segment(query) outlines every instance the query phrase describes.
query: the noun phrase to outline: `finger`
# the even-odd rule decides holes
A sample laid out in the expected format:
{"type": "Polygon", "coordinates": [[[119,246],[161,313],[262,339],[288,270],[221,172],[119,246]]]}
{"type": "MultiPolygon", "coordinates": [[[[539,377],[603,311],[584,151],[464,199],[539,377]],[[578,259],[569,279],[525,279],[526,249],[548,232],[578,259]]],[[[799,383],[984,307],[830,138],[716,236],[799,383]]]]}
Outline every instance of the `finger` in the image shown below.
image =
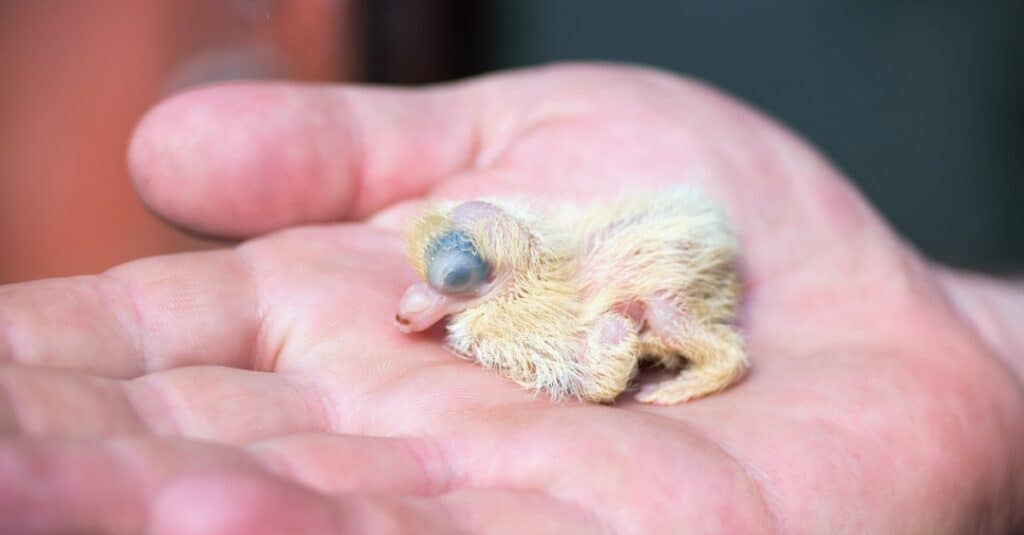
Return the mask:
{"type": "Polygon", "coordinates": [[[1014,325],[1024,317],[1024,281],[1008,279],[1004,280],[967,272],[957,271],[939,266],[931,266],[936,278],[946,291],[952,303],[980,336],[1006,363],[1019,379],[1024,380],[1024,329],[1014,325]]]}
{"type": "Polygon", "coordinates": [[[120,381],[63,372],[14,366],[2,366],[0,372],[0,399],[6,399],[6,406],[1,408],[9,424],[3,432],[32,435],[45,435],[84,436],[106,433],[142,433],[147,431],[147,426],[133,407],[120,381]]]}
{"type": "Polygon", "coordinates": [[[259,470],[258,462],[226,449],[183,442],[146,441],[130,440],[97,442],[11,439],[0,439],[0,533],[142,533],[146,503],[151,494],[177,474],[193,470],[212,469],[259,470]]]}
{"type": "MultiPolygon", "coordinates": [[[[213,471],[223,473],[256,475],[271,481],[271,475],[281,466],[276,457],[266,455],[266,450],[240,450],[184,441],[171,441],[151,439],[130,439],[95,441],[14,440],[0,440],[0,529],[2,533],[108,531],[140,532],[149,503],[166,486],[173,483],[176,478],[213,471]]],[[[386,463],[384,458],[399,448],[387,446],[393,440],[375,439],[371,451],[345,445],[349,437],[323,437],[327,441],[343,445],[342,449],[332,455],[352,457],[326,462],[320,457],[298,455],[289,461],[290,469],[310,462],[334,469],[346,464],[347,470],[333,473],[336,488],[358,491],[360,482],[373,481],[365,474],[349,475],[360,470],[366,458],[372,466],[386,463]]],[[[287,444],[276,446],[268,442],[266,447],[274,447],[279,455],[286,455],[304,440],[298,437],[287,444]]],[[[399,459],[389,476],[390,481],[402,486],[398,472],[403,468],[399,459]]],[[[374,480],[366,491],[388,491],[388,486],[374,480]]],[[[313,473],[316,466],[300,468],[303,473],[313,473]]],[[[413,478],[417,477],[419,470],[413,469],[413,478]]]]}
{"type": "Polygon", "coordinates": [[[166,371],[133,380],[126,387],[139,413],[156,432],[212,441],[237,444],[263,438],[298,432],[327,430],[331,428],[329,409],[289,374],[250,371],[219,367],[190,367],[166,371]]]}
{"type": "Polygon", "coordinates": [[[438,498],[415,498],[388,495],[327,497],[287,483],[249,476],[204,476],[179,479],[157,498],[150,526],[155,534],[232,534],[236,533],[271,534],[296,532],[314,534],[359,533],[375,534],[404,533],[592,533],[607,530],[588,517],[581,509],[564,504],[540,494],[510,491],[466,491],[438,498]]]}
{"type": "Polygon", "coordinates": [[[377,437],[315,433],[304,433],[269,438],[247,444],[245,448],[273,473],[318,491],[326,493],[363,492],[395,492],[413,495],[432,496],[453,490],[460,483],[452,478],[448,459],[442,447],[435,441],[427,438],[377,437]]]}
{"type": "Polygon", "coordinates": [[[252,368],[257,352],[254,343],[259,320],[253,284],[244,261],[232,251],[218,251],[160,257],[127,263],[100,275],[48,280],[0,286],[0,362],[73,370],[116,377],[133,377],[149,371],[200,363],[252,368]]]}
{"type": "Polygon", "coordinates": [[[19,433],[35,435],[93,437],[106,435],[148,433],[179,436],[235,444],[266,437],[302,431],[326,430],[330,425],[323,409],[312,395],[292,382],[287,375],[208,366],[183,368],[149,375],[128,382],[65,372],[12,366],[0,367],[0,389],[8,401],[8,420],[13,420],[19,433]]]}
{"type": "Polygon", "coordinates": [[[470,164],[476,149],[474,102],[450,88],[408,91],[390,89],[318,87],[280,84],[241,84],[207,88],[177,96],[157,107],[139,124],[130,148],[130,164],[138,191],[146,203],[170,219],[203,232],[236,236],[250,235],[297,223],[362,217],[385,204],[424,191],[431,182],[470,164]]]}
{"type": "MultiPolygon", "coordinates": [[[[303,86],[283,84],[235,84],[204,88],[179,95],[154,108],[137,127],[129,151],[129,162],[138,192],[148,205],[171,220],[201,232],[233,236],[247,236],[295,224],[365,217],[398,201],[423,194],[448,177],[499,164],[512,145],[535,128],[599,110],[620,110],[624,104],[643,102],[634,95],[637,87],[652,88],[652,70],[588,65],[526,70],[483,77],[459,83],[413,90],[360,86],[303,86]]],[[[544,143],[550,155],[580,162],[603,159],[578,154],[579,144],[544,143]]],[[[710,91],[689,91],[695,109],[722,108],[721,98],[702,96],[710,91]]],[[[589,132],[636,117],[594,118],[589,132]]],[[[532,168],[527,174],[555,190],[556,183],[532,168]]],[[[594,148],[606,156],[610,152],[600,145],[594,148]]],[[[562,192],[580,193],[570,186],[562,192]]],[[[670,78],[661,74],[661,85],[670,78]]],[[[566,173],[556,171],[560,181],[566,173]]]]}
{"type": "MultiPolygon", "coordinates": [[[[853,194],[834,184],[837,173],[812,150],[767,118],[707,87],[648,69],[587,65],[517,71],[421,90],[252,84],[223,85],[182,94],[158,106],[140,124],[132,141],[129,159],[138,190],[147,203],[168,218],[203,232],[245,236],[299,223],[364,217],[398,201],[422,194],[454,175],[472,176],[474,171],[508,168],[517,193],[525,191],[574,196],[629,187],[664,187],[667,183],[696,182],[765,221],[784,221],[794,207],[787,203],[767,207],[764,198],[792,197],[822,214],[856,227],[865,213],[853,194]],[[641,148],[626,150],[622,145],[645,135],[652,139],[641,148]]],[[[503,191],[501,184],[494,188],[470,184],[469,189],[503,191]]]]}
{"type": "Polygon", "coordinates": [[[0,438],[0,465],[14,471],[0,471],[14,487],[24,486],[28,477],[45,474],[51,486],[77,485],[76,465],[87,471],[92,467],[124,475],[128,481],[135,481],[147,488],[191,471],[221,467],[227,469],[269,473],[324,493],[375,492],[394,492],[419,496],[432,496],[455,490],[455,482],[448,479],[446,459],[436,454],[437,446],[427,439],[364,437],[347,435],[308,433],[265,439],[237,448],[187,440],[145,437],[130,437],[109,439],[0,438]]]}
{"type": "Polygon", "coordinates": [[[303,436],[265,442],[260,447],[239,450],[183,441],[129,439],[98,441],[0,441],[0,532],[43,533],[72,531],[139,532],[146,527],[178,533],[219,533],[306,532],[321,527],[378,533],[383,528],[397,526],[476,531],[504,526],[577,527],[595,528],[581,510],[535,493],[462,489],[430,498],[440,488],[421,484],[423,469],[432,459],[412,454],[416,441],[328,436],[303,436]],[[333,471],[329,484],[318,491],[310,489],[290,476],[295,466],[307,463],[300,472],[333,471]],[[394,461],[388,473],[372,479],[376,467],[387,465],[388,458],[394,461]],[[309,440],[316,442],[317,455],[307,456],[309,440]],[[283,470],[278,456],[288,455],[288,468],[283,470]],[[278,529],[283,526],[302,526],[308,529],[278,529]],[[356,493],[330,498],[338,492],[356,493]],[[325,456],[346,458],[324,461],[325,456]]]}
{"type": "Polygon", "coordinates": [[[742,463],[702,434],[698,427],[666,419],[648,419],[611,407],[584,405],[533,410],[514,409],[493,411],[462,418],[461,429],[450,431],[445,444],[453,478],[470,488],[498,486],[513,489],[544,489],[565,502],[587,504],[597,519],[617,532],[636,531],[673,534],[683,525],[699,533],[757,533],[774,521],[765,503],[762,489],[742,463]],[[645,496],[645,500],[624,500],[623,496],[645,496]],[[600,458],[600,469],[593,463],[600,458]],[[629,437],[643,437],[639,442],[629,437]]]}

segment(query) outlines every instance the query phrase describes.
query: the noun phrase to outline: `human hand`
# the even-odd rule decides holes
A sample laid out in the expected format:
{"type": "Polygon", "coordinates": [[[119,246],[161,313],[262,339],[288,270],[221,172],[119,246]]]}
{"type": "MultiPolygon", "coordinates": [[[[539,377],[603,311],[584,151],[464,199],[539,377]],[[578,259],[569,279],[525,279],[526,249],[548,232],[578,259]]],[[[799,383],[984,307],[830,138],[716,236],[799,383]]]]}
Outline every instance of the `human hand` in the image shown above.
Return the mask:
{"type": "Polygon", "coordinates": [[[130,157],[142,197],[166,218],[201,232],[252,238],[234,249],[146,259],[120,266],[102,275],[7,286],[0,293],[0,383],[8,401],[0,407],[0,531],[89,530],[162,533],[464,531],[474,532],[917,533],[1001,532],[1024,511],[1024,406],[1019,382],[947,297],[944,279],[899,240],[826,162],[779,126],[708,88],[658,72],[624,67],[568,66],[511,73],[421,90],[256,85],[222,86],[182,95],[154,110],[137,131],[130,157]],[[745,289],[741,321],[753,367],[745,380],[719,395],[676,407],[647,406],[624,397],[616,406],[550,402],[442,349],[438,336],[402,336],[391,324],[397,299],[414,276],[405,262],[397,229],[424,198],[510,193],[579,198],[679,183],[695,185],[723,204],[741,238],[745,289]]]}

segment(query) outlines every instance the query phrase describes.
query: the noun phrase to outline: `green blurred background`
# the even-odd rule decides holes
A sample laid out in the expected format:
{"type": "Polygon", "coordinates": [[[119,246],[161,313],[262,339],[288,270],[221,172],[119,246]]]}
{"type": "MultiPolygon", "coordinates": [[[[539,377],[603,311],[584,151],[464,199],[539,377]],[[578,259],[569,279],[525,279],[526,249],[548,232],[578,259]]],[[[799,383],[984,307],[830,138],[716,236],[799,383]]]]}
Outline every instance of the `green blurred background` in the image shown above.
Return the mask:
{"type": "Polygon", "coordinates": [[[704,79],[775,116],[816,145],[846,173],[897,228],[929,256],[948,263],[997,271],[1024,268],[1024,23],[1024,2],[990,2],[800,1],[794,0],[705,2],[581,0],[505,0],[489,3],[480,70],[573,59],[600,59],[648,64],[704,79]]]}

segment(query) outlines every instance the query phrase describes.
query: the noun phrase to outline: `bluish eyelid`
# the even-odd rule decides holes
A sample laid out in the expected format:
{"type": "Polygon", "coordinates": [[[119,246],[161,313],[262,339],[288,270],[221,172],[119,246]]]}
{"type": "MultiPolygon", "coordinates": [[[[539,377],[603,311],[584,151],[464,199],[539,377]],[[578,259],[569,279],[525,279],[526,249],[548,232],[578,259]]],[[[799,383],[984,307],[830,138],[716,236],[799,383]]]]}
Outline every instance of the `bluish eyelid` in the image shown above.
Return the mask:
{"type": "Polygon", "coordinates": [[[465,252],[474,256],[480,257],[472,241],[465,232],[458,230],[450,230],[436,237],[428,246],[426,253],[426,257],[428,261],[443,252],[458,251],[465,252]]]}
{"type": "Polygon", "coordinates": [[[444,233],[431,242],[425,253],[428,266],[428,282],[439,291],[453,293],[460,293],[470,290],[488,277],[491,267],[480,255],[470,238],[463,231],[453,230],[444,233]]]}

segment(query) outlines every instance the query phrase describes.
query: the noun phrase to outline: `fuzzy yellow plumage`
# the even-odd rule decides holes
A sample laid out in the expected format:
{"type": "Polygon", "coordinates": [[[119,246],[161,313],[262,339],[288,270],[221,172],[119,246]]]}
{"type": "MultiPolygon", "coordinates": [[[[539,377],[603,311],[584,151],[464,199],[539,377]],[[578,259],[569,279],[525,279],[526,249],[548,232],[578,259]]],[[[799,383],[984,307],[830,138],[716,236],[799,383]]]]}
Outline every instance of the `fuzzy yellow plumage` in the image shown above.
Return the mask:
{"type": "Polygon", "coordinates": [[[747,364],[741,337],[732,324],[740,293],[734,266],[738,245],[717,208],[694,190],[679,189],[625,197],[611,203],[581,206],[502,199],[437,203],[429,207],[411,227],[407,240],[410,262],[424,281],[407,289],[395,319],[405,333],[424,329],[448,315],[448,343],[455,352],[500,372],[525,387],[598,402],[610,402],[625,390],[642,360],[652,360],[669,369],[684,368],[676,378],[642,388],[636,397],[641,401],[666,404],[682,402],[722,390],[740,377],[747,364]]]}

